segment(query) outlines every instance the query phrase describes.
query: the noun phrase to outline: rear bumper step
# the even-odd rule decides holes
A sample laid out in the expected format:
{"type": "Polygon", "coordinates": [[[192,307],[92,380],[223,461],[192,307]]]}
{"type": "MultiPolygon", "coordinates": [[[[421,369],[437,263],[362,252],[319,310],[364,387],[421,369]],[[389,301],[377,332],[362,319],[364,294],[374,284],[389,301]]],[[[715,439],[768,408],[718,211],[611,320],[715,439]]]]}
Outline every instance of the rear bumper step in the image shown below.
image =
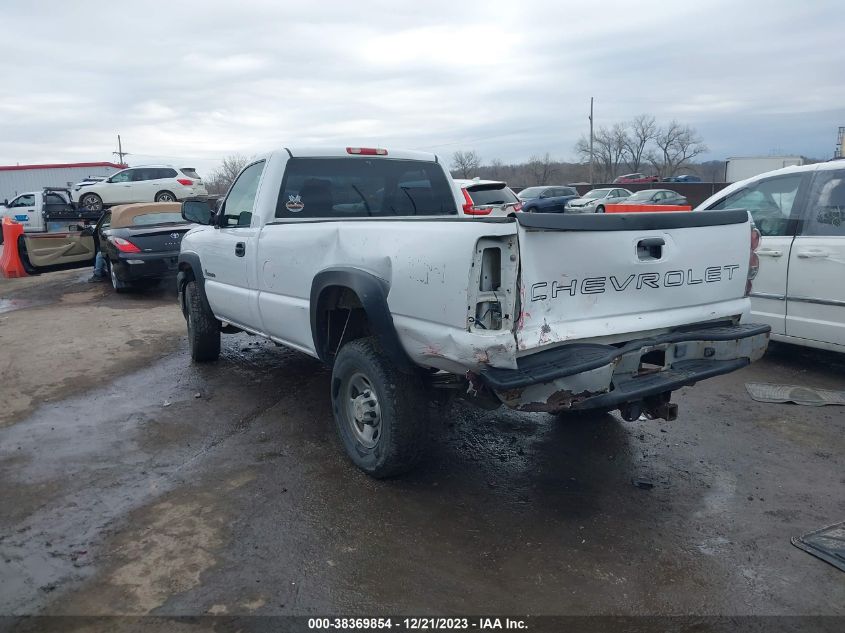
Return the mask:
{"type": "Polygon", "coordinates": [[[606,408],[676,389],[704,379],[736,370],[760,358],[766,350],[770,329],[769,325],[748,324],[703,327],[632,341],[621,347],[596,344],[573,344],[518,359],[518,369],[486,368],[479,377],[507,405],[521,410],[536,411],[557,411],[569,409],[606,408]]]}

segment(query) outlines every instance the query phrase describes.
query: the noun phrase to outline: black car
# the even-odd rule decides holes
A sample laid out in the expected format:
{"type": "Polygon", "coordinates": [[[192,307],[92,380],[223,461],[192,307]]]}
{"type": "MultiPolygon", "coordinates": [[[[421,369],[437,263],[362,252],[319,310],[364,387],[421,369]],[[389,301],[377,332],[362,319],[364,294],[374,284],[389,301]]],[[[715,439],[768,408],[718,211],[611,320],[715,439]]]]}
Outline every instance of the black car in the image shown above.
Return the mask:
{"type": "Polygon", "coordinates": [[[664,189],[648,189],[638,191],[620,203],[624,205],[629,204],[650,205],[688,205],[689,203],[685,197],[673,191],[664,189]]]}
{"type": "Polygon", "coordinates": [[[116,206],[106,210],[95,226],[94,234],[97,250],[101,250],[106,260],[106,266],[113,286],[118,293],[132,287],[153,283],[177,271],[179,251],[183,235],[195,225],[186,222],[181,215],[181,205],[177,203],[142,203],[116,206]]]}

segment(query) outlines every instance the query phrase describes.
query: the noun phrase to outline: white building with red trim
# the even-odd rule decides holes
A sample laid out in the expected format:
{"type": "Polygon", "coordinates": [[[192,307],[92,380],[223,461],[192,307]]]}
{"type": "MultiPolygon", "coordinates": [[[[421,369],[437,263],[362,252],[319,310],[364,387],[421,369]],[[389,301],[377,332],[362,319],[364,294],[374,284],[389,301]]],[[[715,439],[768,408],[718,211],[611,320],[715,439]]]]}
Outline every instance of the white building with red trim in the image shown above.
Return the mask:
{"type": "Polygon", "coordinates": [[[128,166],[109,162],[84,162],[76,163],[44,164],[0,166],[0,203],[5,199],[11,199],[22,192],[39,191],[44,187],[69,187],[89,176],[108,176],[128,166]]]}

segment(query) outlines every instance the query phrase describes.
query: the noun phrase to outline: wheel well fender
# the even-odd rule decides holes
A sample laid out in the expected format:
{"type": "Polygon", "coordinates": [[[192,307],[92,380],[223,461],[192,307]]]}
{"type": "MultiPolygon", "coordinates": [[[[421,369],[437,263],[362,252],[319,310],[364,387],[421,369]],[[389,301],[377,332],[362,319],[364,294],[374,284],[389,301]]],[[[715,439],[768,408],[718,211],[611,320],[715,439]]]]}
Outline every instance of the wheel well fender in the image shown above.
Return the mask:
{"type": "Polygon", "coordinates": [[[377,337],[386,356],[403,372],[413,372],[414,365],[407,355],[399,340],[387,302],[390,287],[387,282],[365,271],[349,268],[336,268],[322,271],[315,276],[312,282],[310,297],[310,318],[313,341],[318,358],[331,365],[334,351],[330,349],[330,337],[328,333],[328,317],[332,298],[337,296],[337,289],[347,290],[354,294],[364,311],[370,332],[377,337]]]}

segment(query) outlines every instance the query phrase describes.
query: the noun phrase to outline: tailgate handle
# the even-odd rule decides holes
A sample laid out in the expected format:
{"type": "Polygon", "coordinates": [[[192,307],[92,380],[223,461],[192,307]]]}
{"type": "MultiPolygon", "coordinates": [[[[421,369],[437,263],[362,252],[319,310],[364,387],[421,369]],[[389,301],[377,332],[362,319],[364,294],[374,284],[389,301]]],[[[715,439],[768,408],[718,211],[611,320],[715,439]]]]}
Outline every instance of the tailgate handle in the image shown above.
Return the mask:
{"type": "Polygon", "coordinates": [[[656,260],[662,258],[662,249],[665,244],[664,238],[659,237],[640,239],[637,244],[637,255],[640,260],[656,260]]]}
{"type": "Polygon", "coordinates": [[[235,246],[235,252],[236,256],[241,257],[245,256],[245,243],[241,242],[237,242],[235,246]]]}

